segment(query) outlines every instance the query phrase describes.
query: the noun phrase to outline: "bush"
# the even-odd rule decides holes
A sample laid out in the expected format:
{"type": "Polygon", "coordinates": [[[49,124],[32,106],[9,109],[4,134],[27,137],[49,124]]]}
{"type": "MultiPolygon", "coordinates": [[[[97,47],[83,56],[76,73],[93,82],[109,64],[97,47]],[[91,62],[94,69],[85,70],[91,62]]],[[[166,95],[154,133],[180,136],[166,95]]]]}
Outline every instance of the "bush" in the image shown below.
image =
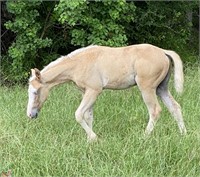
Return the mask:
{"type": "MultiPolygon", "coordinates": [[[[190,57],[198,54],[198,41],[197,37],[192,37],[192,34],[196,34],[192,26],[193,22],[187,18],[189,12],[198,11],[198,2],[173,2],[169,1],[165,2],[137,1],[131,2],[123,0],[116,1],[108,0],[105,1],[69,0],[52,1],[50,2],[38,0],[33,1],[17,0],[15,1],[9,1],[5,2],[8,13],[12,14],[11,19],[4,24],[8,30],[14,31],[15,38],[8,50],[4,55],[2,62],[3,68],[2,75],[4,80],[21,81],[26,80],[32,67],[37,67],[41,68],[45,65],[54,60],[60,55],[65,55],[77,48],[93,44],[112,46],[122,46],[139,43],[150,43],[163,48],[172,49],[178,52],[179,54],[183,52],[186,57],[182,57],[185,61],[190,60],[193,62],[195,57],[190,57]],[[192,51],[190,46],[192,43],[192,51]]],[[[198,18],[198,13],[195,17],[198,18]]]]}

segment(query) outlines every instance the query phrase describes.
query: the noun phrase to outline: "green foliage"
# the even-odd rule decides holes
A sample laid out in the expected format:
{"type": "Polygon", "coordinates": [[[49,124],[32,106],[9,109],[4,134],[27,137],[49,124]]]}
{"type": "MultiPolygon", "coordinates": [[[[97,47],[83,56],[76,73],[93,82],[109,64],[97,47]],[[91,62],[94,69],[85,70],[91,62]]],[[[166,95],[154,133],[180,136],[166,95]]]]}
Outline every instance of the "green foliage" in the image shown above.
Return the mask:
{"type": "Polygon", "coordinates": [[[142,6],[138,6],[136,11],[137,15],[135,22],[134,28],[135,30],[133,34],[135,36],[130,36],[130,38],[133,38],[140,43],[152,43],[161,47],[181,51],[186,45],[188,41],[191,34],[191,22],[187,18],[187,13],[192,10],[195,3],[189,2],[175,2],[177,1],[172,2],[158,1],[154,2],[150,1],[145,1],[142,6]]]}
{"type": "Polygon", "coordinates": [[[26,81],[29,74],[30,68],[35,67],[41,68],[61,55],[65,55],[77,48],[93,44],[112,46],[122,46],[140,43],[150,43],[160,47],[177,51],[185,61],[196,62],[198,53],[198,34],[197,23],[199,23],[198,16],[198,1],[179,2],[173,1],[132,1],[120,0],[116,1],[108,0],[101,1],[101,0],[90,1],[86,0],[71,0],[49,1],[36,0],[32,1],[22,0],[11,1],[11,0],[6,2],[7,10],[12,16],[11,20],[7,21],[4,25],[8,29],[15,33],[16,37],[9,48],[7,53],[3,58],[2,67],[3,79],[15,81],[26,81]],[[195,11],[196,20],[188,20],[188,13],[195,11]],[[196,27],[193,27],[193,22],[196,27]]]}
{"type": "Polygon", "coordinates": [[[46,47],[51,45],[52,41],[48,38],[42,39],[39,33],[41,26],[37,19],[39,15],[37,8],[41,3],[41,1],[8,1],[7,4],[7,10],[15,15],[15,17],[14,21],[9,21],[5,24],[6,28],[11,30],[17,34],[15,41],[10,47],[8,51],[9,57],[11,57],[13,61],[12,64],[11,68],[10,68],[13,73],[14,80],[19,80],[24,78],[28,76],[28,74],[27,69],[33,65],[36,57],[38,49],[46,47]]]}
{"type": "Polygon", "coordinates": [[[135,7],[134,3],[128,3],[124,0],[114,1],[104,1],[90,2],[85,0],[69,1],[62,0],[55,8],[55,11],[59,18],[58,17],[59,22],[65,26],[65,28],[71,28],[70,32],[71,36],[71,42],[73,45],[84,46],[92,44],[95,44],[111,46],[122,46],[127,44],[127,40],[126,32],[123,25],[124,23],[128,23],[134,20],[134,15],[135,7]]]}

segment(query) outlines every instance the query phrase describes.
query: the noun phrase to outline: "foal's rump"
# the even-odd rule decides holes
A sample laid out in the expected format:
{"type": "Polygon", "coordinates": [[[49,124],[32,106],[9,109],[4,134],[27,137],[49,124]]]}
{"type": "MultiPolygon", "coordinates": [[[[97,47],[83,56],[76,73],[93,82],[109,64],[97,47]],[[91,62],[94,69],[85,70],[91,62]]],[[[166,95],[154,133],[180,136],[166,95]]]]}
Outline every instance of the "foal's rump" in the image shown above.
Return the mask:
{"type": "Polygon", "coordinates": [[[170,64],[170,61],[163,51],[163,50],[157,47],[151,45],[145,44],[141,46],[141,49],[138,45],[137,49],[136,54],[137,52],[137,57],[135,61],[135,69],[138,82],[139,82],[144,86],[142,87],[156,88],[163,79],[164,79],[168,72],[170,64]]]}

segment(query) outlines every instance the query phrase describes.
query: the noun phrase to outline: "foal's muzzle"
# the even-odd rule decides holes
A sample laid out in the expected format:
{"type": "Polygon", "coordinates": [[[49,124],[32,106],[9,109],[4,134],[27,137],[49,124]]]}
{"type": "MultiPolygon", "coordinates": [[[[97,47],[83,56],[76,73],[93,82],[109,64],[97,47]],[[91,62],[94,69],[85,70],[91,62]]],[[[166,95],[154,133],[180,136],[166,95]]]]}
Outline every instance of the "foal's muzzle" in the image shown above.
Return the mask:
{"type": "Polygon", "coordinates": [[[28,117],[32,119],[35,118],[37,118],[38,114],[38,109],[33,109],[29,114],[28,112],[28,117]]]}
{"type": "Polygon", "coordinates": [[[36,118],[37,118],[38,114],[38,113],[34,114],[30,114],[29,116],[31,119],[36,118]]]}

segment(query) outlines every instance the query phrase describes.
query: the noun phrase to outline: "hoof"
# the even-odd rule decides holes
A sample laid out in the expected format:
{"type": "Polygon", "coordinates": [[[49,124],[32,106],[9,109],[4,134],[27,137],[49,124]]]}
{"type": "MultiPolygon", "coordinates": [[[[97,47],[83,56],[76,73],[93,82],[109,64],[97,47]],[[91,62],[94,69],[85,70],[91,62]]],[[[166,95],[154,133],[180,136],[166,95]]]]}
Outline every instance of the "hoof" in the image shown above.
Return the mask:
{"type": "Polygon", "coordinates": [[[184,136],[187,134],[187,130],[185,128],[181,130],[180,131],[181,135],[184,136]]]}
{"type": "Polygon", "coordinates": [[[87,141],[90,143],[98,141],[97,140],[97,135],[95,134],[92,135],[87,137],[87,141]]]}

